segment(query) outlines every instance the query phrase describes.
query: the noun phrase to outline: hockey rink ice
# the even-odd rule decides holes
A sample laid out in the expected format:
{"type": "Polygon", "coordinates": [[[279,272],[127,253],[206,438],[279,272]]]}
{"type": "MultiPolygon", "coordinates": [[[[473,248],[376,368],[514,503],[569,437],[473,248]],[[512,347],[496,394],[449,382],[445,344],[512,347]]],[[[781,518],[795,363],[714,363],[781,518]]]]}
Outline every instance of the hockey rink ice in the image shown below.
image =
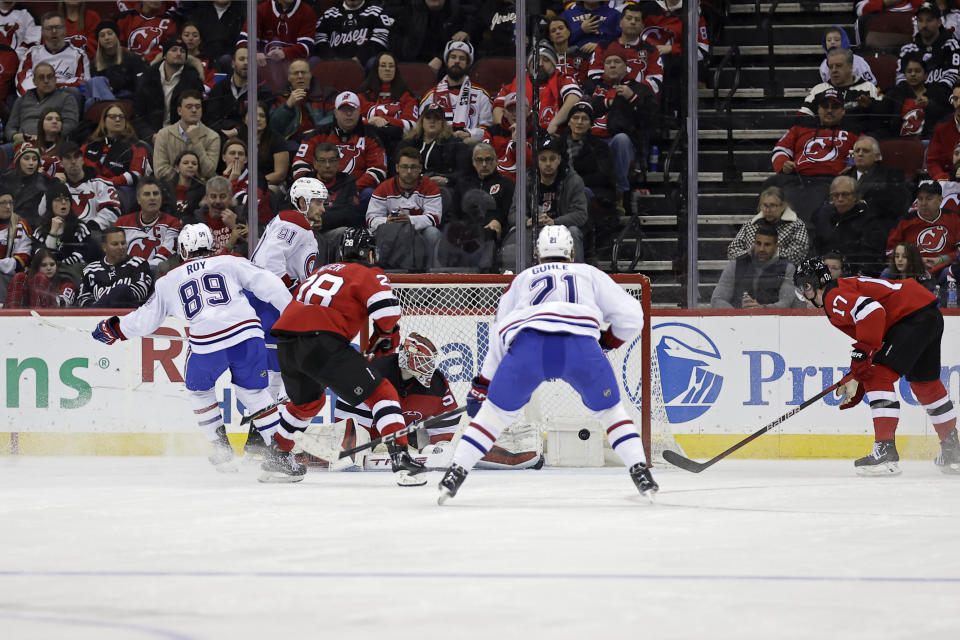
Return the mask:
{"type": "Polygon", "coordinates": [[[0,639],[169,639],[404,638],[456,640],[460,638],[705,638],[904,639],[957,637],[960,622],[960,477],[941,474],[929,461],[904,461],[899,478],[857,478],[849,460],[809,461],[725,460],[700,474],[655,469],[661,490],[655,505],[638,495],[623,468],[472,471],[457,497],[441,508],[435,503],[440,472],[432,472],[427,487],[399,488],[388,472],[332,473],[312,469],[300,485],[260,485],[253,468],[231,475],[217,475],[203,458],[0,457],[0,639]]]}

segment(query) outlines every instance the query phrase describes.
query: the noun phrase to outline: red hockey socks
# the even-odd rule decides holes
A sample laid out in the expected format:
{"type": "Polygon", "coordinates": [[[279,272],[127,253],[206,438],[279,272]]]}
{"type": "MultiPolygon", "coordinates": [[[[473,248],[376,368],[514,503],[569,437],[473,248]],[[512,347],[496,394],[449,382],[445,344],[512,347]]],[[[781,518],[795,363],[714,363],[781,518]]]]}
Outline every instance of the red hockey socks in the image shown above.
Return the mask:
{"type": "Polygon", "coordinates": [[[940,379],[927,382],[914,382],[910,383],[912,391],[927,413],[941,441],[945,438],[950,431],[956,428],[957,417],[955,409],[940,379]]]}
{"type": "Polygon", "coordinates": [[[874,425],[875,437],[876,442],[894,439],[900,415],[900,403],[894,389],[894,384],[900,377],[898,373],[883,365],[873,365],[873,375],[863,383],[867,393],[874,425]]]}

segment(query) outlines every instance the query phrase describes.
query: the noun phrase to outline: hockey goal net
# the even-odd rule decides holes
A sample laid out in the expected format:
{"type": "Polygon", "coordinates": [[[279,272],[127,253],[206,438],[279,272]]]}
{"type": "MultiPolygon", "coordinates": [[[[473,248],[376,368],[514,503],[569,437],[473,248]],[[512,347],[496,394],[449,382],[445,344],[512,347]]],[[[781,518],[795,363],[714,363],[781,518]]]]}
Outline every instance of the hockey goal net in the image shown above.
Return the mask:
{"type": "MultiPolygon", "coordinates": [[[[391,283],[402,308],[401,331],[406,334],[414,330],[430,338],[440,351],[439,367],[446,376],[459,404],[463,405],[473,377],[478,374],[488,349],[491,327],[500,297],[514,276],[453,274],[391,274],[391,283]]],[[[631,416],[640,428],[645,448],[654,464],[663,464],[662,453],[665,449],[680,450],[672,434],[665,410],[656,358],[651,355],[650,282],[646,276],[634,274],[611,276],[622,288],[642,303],[645,319],[643,331],[633,340],[608,354],[619,384],[622,400],[631,416]]],[[[565,382],[554,380],[542,384],[525,410],[521,422],[535,425],[544,435],[563,425],[568,429],[586,428],[594,432],[600,431],[600,425],[583,405],[577,392],[565,382]]]]}

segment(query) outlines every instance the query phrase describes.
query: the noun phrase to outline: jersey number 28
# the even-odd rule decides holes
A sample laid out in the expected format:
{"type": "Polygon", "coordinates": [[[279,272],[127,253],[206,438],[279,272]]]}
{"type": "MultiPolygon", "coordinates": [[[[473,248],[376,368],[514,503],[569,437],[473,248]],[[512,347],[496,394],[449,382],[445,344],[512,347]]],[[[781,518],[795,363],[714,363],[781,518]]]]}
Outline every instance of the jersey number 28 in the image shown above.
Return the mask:
{"type": "Polygon", "coordinates": [[[297,300],[304,304],[315,304],[326,307],[330,306],[333,298],[343,285],[345,278],[329,273],[314,273],[303,282],[298,291],[297,296],[297,300]]]}

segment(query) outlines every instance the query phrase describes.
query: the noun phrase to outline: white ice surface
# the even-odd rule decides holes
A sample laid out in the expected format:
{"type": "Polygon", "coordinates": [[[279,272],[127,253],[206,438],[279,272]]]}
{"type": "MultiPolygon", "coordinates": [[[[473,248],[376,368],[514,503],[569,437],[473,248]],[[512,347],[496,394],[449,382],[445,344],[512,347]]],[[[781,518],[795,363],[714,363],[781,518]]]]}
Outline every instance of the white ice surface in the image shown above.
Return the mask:
{"type": "Polygon", "coordinates": [[[203,458],[0,458],[0,639],[171,639],[406,638],[455,640],[461,638],[694,638],[913,639],[956,638],[960,632],[960,477],[943,475],[929,462],[904,462],[901,478],[855,478],[850,461],[725,461],[698,475],[675,470],[655,472],[663,490],[653,506],[637,495],[624,469],[472,472],[457,497],[441,508],[436,505],[436,472],[426,487],[398,488],[389,473],[311,473],[299,485],[260,485],[251,469],[232,476],[217,475],[203,458]]]}

